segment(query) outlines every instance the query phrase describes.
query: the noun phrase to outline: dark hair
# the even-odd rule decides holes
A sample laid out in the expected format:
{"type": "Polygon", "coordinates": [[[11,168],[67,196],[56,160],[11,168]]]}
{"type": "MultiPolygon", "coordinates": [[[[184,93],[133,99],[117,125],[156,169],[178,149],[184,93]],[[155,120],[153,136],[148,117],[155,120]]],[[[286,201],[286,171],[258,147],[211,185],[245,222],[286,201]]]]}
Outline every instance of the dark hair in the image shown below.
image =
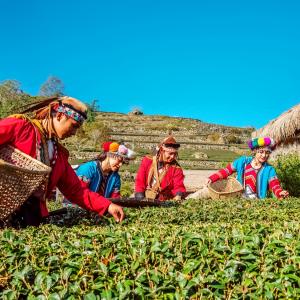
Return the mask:
{"type": "Polygon", "coordinates": [[[105,160],[107,156],[107,152],[102,152],[102,153],[96,156],[96,160],[100,161],[101,162],[105,160]]]}

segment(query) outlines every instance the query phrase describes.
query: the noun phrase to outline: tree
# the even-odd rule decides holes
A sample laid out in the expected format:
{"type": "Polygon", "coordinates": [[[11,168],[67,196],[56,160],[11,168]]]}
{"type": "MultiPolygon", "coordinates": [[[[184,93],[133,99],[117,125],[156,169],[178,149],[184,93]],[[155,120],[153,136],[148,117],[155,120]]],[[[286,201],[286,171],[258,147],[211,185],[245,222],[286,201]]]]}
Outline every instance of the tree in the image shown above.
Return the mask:
{"type": "Polygon", "coordinates": [[[6,116],[10,114],[19,112],[19,108],[29,103],[30,102],[35,100],[35,98],[23,92],[20,87],[21,86],[19,82],[15,80],[7,80],[0,83],[0,118],[6,116]]]}
{"type": "Polygon", "coordinates": [[[54,76],[50,76],[46,81],[40,88],[40,90],[39,94],[42,96],[50,97],[51,96],[63,96],[64,94],[64,86],[63,82],[59,78],[54,76]]]}
{"type": "Polygon", "coordinates": [[[92,100],[91,104],[86,104],[88,108],[87,113],[87,122],[89,122],[90,123],[95,121],[96,113],[96,112],[100,110],[99,109],[98,100],[94,99],[95,100],[92,100]]]}
{"type": "Polygon", "coordinates": [[[1,104],[11,101],[13,97],[15,97],[23,93],[21,89],[20,88],[20,84],[18,81],[14,80],[4,80],[0,85],[0,100],[1,104]]]}

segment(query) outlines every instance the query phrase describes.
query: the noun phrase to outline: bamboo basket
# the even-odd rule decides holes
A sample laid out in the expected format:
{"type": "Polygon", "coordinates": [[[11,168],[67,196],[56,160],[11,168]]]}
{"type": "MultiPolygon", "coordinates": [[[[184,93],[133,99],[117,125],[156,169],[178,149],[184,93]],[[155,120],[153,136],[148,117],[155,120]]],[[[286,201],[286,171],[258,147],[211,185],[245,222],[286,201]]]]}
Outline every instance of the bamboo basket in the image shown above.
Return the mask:
{"type": "Polygon", "coordinates": [[[228,177],[227,179],[219,180],[215,182],[208,185],[209,192],[212,199],[216,200],[220,200],[228,198],[236,197],[240,197],[242,195],[243,187],[238,180],[233,177],[228,177]]]}
{"type": "Polygon", "coordinates": [[[26,201],[31,194],[40,187],[41,188],[45,189],[47,181],[51,168],[21,151],[8,145],[0,146],[0,219],[5,220],[26,201]]]}

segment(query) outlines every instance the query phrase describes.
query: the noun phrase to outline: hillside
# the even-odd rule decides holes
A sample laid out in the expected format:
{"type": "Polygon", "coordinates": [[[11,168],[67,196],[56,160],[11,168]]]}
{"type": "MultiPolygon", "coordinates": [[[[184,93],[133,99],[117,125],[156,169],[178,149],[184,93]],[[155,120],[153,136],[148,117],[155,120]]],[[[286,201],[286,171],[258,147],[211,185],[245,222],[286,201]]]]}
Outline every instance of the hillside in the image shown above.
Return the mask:
{"type": "MultiPolygon", "coordinates": [[[[180,158],[180,163],[186,168],[195,169],[211,169],[218,168],[222,162],[228,162],[247,150],[245,143],[250,137],[253,128],[248,128],[230,127],[216,124],[206,123],[195,119],[174,117],[155,115],[139,115],[125,114],[110,112],[98,112],[93,122],[84,126],[84,133],[80,132],[78,137],[72,138],[67,142],[67,146],[72,150],[72,159],[76,162],[94,157],[100,149],[99,140],[103,139],[105,135],[113,140],[121,141],[133,148],[137,152],[138,158],[135,162],[137,165],[141,156],[152,152],[160,141],[170,133],[174,135],[177,140],[181,145],[179,154],[180,158]]],[[[130,168],[134,169],[134,165],[130,168]]]]}

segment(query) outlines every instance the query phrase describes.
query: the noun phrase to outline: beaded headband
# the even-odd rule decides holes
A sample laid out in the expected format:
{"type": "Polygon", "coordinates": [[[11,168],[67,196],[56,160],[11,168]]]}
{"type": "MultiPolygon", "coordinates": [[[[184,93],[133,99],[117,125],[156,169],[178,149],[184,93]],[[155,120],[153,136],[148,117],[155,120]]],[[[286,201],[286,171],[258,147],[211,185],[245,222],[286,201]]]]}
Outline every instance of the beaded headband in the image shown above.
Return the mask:
{"type": "Polygon", "coordinates": [[[87,114],[76,109],[71,105],[69,104],[65,104],[61,103],[57,106],[58,107],[53,109],[57,111],[58,112],[60,112],[73,119],[79,123],[82,124],[87,118],[87,114]]]}

